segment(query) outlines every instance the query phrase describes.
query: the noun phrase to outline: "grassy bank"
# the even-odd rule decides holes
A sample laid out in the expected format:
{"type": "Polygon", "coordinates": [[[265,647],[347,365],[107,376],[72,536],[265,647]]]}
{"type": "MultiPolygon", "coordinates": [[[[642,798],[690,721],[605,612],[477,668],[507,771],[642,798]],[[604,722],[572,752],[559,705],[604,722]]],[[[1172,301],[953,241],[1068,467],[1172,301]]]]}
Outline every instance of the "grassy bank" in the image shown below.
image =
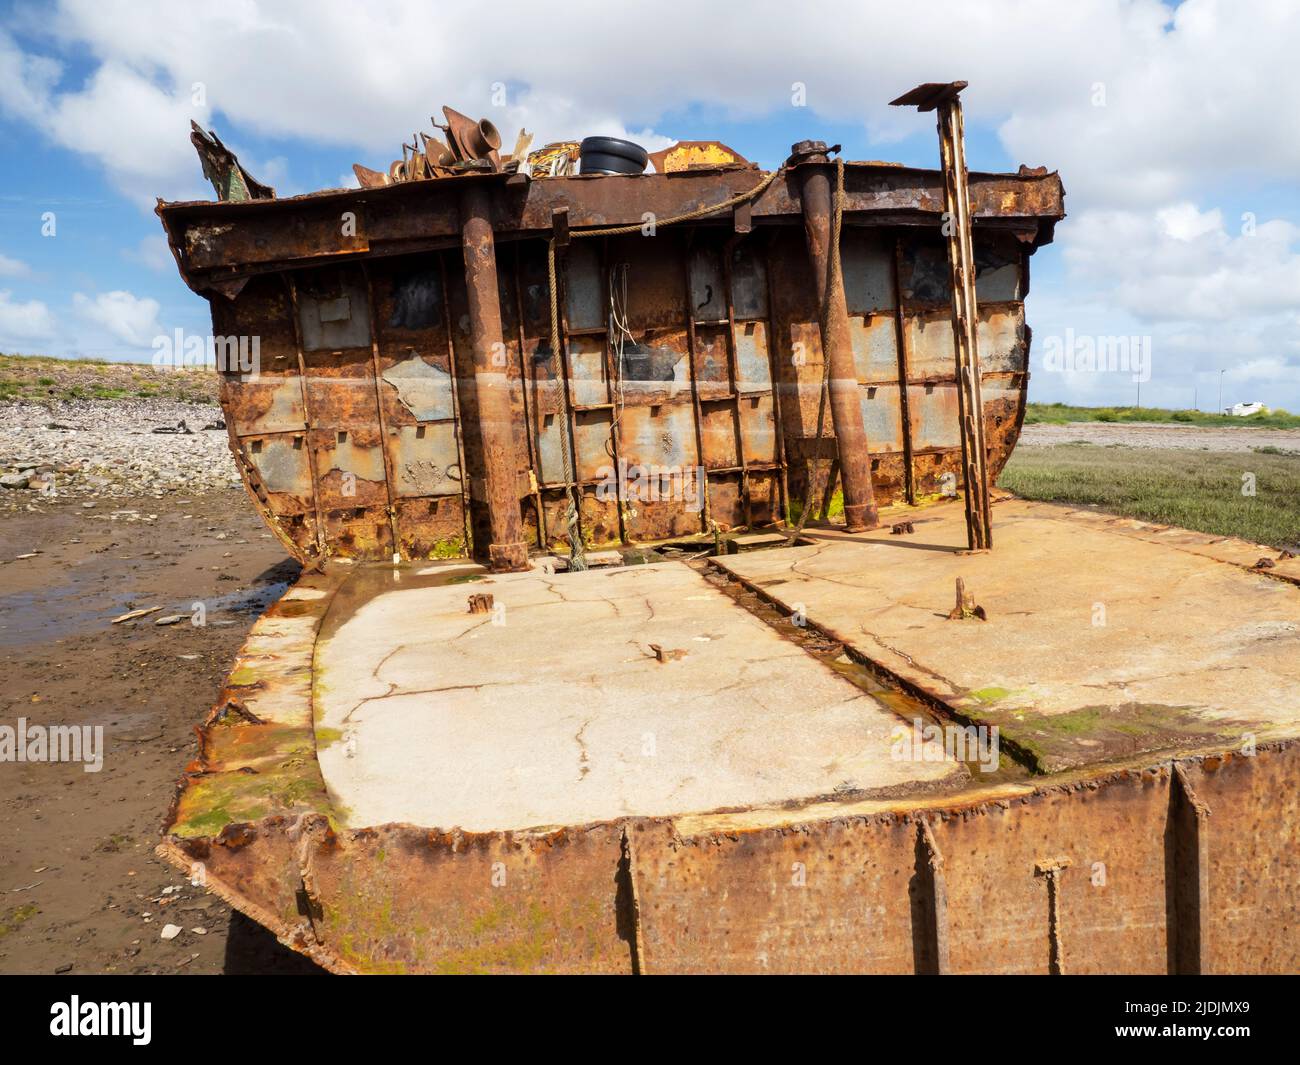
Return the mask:
{"type": "Polygon", "coordinates": [[[157,398],[199,403],[216,402],[217,374],[209,369],[160,370],[147,363],[113,362],[97,359],[62,359],[50,357],[0,354],[0,400],[32,402],[85,399],[108,400],[157,398]]]}
{"type": "Polygon", "coordinates": [[[1300,543],[1300,456],[1253,453],[1225,453],[1143,449],[1074,444],[1051,447],[1021,446],[1017,447],[999,480],[1001,486],[1025,498],[1073,504],[1092,504],[1111,512],[1152,522],[1172,524],[1212,534],[1235,536],[1272,546],[1294,548],[1300,543]],[[1243,495],[1243,475],[1254,474],[1255,496],[1243,495]]]}
{"type": "Polygon", "coordinates": [[[1193,410],[1171,410],[1155,408],[1115,407],[1078,407],[1059,403],[1047,404],[1029,403],[1026,408],[1025,424],[1063,424],[1071,422],[1091,422],[1168,423],[1212,427],[1245,428],[1300,428],[1300,416],[1280,409],[1244,417],[1239,417],[1193,410]]]}

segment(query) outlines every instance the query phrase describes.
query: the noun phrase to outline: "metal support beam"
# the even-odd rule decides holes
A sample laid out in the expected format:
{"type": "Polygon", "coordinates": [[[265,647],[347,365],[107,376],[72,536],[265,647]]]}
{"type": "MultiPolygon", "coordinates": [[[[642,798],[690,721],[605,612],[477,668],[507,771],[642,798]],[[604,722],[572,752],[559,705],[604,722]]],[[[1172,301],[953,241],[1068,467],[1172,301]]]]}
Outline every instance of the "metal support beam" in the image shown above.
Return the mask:
{"type": "Polygon", "coordinates": [[[891,105],[916,106],[920,111],[937,110],[937,124],[944,184],[943,230],[947,243],[950,272],[953,328],[968,544],[970,550],[989,550],[992,545],[990,504],[977,332],[978,321],[968,175],[965,161],[963,120],[959,95],[967,82],[922,85],[893,101],[891,105]]]}
{"type": "Polygon", "coordinates": [[[1065,870],[1072,864],[1072,860],[1064,855],[1037,861],[1034,870],[1035,876],[1045,879],[1047,885],[1048,907],[1049,971],[1050,975],[1065,975],[1065,963],[1062,924],[1061,879],[1065,870]]]}
{"type": "Polygon", "coordinates": [[[840,270],[832,269],[833,259],[838,260],[838,249],[834,245],[831,173],[825,143],[807,140],[793,146],[791,160],[797,167],[806,236],[821,316],[823,358],[829,361],[829,402],[836,441],[845,503],[846,524],[849,531],[862,531],[878,526],[868,442],[862,416],[859,387],[849,329],[845,294],[840,270]]]}
{"type": "Polygon", "coordinates": [[[944,863],[928,821],[920,820],[917,827],[915,877],[917,888],[917,903],[915,907],[913,941],[915,970],[917,974],[947,975],[950,971],[949,952],[949,927],[944,863]]]}
{"type": "Polygon", "coordinates": [[[469,182],[461,197],[461,227],[477,409],[485,476],[485,494],[489,512],[491,539],[488,548],[490,568],[497,572],[520,571],[528,569],[528,550],[523,536],[517,473],[523,464],[516,452],[506,352],[503,333],[490,202],[486,189],[479,182],[469,182]]]}
{"type": "Polygon", "coordinates": [[[1169,973],[1201,975],[1204,955],[1205,922],[1209,911],[1208,895],[1209,873],[1207,821],[1210,810],[1197,796],[1183,766],[1175,764],[1170,779],[1169,830],[1166,837],[1169,850],[1166,863],[1169,878],[1166,921],[1168,944],[1169,973]]]}

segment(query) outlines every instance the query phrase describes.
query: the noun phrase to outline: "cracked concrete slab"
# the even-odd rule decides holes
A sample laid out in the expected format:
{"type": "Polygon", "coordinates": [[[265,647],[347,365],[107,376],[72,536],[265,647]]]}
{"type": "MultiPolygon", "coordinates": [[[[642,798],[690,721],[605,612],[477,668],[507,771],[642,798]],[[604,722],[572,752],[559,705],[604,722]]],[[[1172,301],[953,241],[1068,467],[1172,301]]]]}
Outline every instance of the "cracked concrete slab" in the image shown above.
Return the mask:
{"type": "Polygon", "coordinates": [[[723,557],[714,562],[788,609],[804,609],[810,621],[832,631],[861,654],[972,718],[991,723],[1036,755],[1043,769],[1060,769],[1150,750],[1229,746],[1296,734],[1300,718],[1300,589],[1285,579],[1254,572],[1243,562],[1275,551],[1180,531],[1164,538],[1161,528],[1060,507],[1009,500],[996,505],[994,551],[966,555],[964,521],[959,503],[916,511],[914,535],[814,533],[815,545],[723,557]],[[959,576],[989,620],[948,620],[959,576]]]}
{"type": "Polygon", "coordinates": [[[319,760],[327,785],[350,826],[403,822],[446,829],[504,830],[783,803],[937,782],[963,773],[953,760],[900,761],[890,754],[900,719],[888,708],[761,622],[682,563],[665,563],[560,575],[529,573],[488,576],[466,564],[397,570],[360,567],[338,592],[317,644],[314,673],[319,760]],[[468,614],[467,599],[475,592],[494,596],[490,614],[468,614]]]}

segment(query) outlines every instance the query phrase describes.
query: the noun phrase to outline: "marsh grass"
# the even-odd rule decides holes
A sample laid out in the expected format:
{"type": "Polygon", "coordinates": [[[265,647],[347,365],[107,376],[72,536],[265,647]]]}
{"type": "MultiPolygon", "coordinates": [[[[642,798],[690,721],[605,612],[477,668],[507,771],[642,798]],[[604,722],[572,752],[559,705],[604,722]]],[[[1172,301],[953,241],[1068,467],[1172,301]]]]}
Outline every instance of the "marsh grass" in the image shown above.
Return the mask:
{"type": "Polygon", "coordinates": [[[1027,499],[1096,506],[1116,514],[1213,534],[1234,536],[1267,545],[1295,549],[1300,542],[1300,455],[1253,452],[1236,453],[1106,447],[1073,443],[1048,448],[1020,444],[999,479],[999,485],[1027,499]],[[1254,496],[1242,494],[1247,474],[1254,474],[1254,496]]]}

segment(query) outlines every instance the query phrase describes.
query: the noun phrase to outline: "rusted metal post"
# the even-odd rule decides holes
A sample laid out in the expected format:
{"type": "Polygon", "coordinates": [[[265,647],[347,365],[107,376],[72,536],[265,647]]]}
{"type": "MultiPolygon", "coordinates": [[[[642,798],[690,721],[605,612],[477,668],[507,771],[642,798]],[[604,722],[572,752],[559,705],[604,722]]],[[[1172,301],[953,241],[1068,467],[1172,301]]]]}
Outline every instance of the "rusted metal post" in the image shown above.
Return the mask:
{"type": "Polygon", "coordinates": [[[799,176],[804,223],[821,316],[823,358],[828,359],[830,404],[845,502],[846,525],[849,531],[863,531],[879,524],[872,481],[869,448],[862,416],[858,381],[849,331],[846,302],[840,270],[832,278],[833,222],[830,167],[824,142],[806,141],[793,145],[791,160],[799,176]]]}
{"type": "Polygon", "coordinates": [[[915,106],[921,111],[938,110],[937,123],[944,183],[944,234],[947,240],[950,274],[954,341],[968,545],[971,550],[988,550],[992,545],[988,476],[977,335],[978,317],[975,290],[975,273],[967,171],[964,154],[964,128],[959,94],[968,83],[961,82],[923,84],[891,102],[891,106],[915,106]]]}
{"type": "Polygon", "coordinates": [[[491,539],[488,548],[490,568],[499,572],[527,570],[528,564],[527,546],[523,537],[517,474],[521,465],[516,454],[507,364],[500,305],[494,241],[488,194],[482,182],[470,181],[460,199],[461,228],[478,418],[485,474],[485,494],[489,512],[491,539]]]}

